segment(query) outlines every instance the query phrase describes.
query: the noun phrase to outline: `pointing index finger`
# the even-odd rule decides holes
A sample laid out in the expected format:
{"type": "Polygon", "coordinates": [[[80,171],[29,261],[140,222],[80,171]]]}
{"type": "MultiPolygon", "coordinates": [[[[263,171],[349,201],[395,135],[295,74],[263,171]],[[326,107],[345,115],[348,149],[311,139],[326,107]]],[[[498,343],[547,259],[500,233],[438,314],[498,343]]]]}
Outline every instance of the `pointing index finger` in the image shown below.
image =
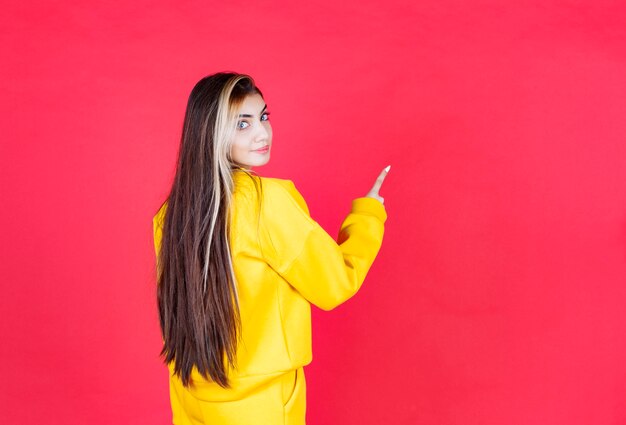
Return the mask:
{"type": "Polygon", "coordinates": [[[391,166],[389,164],[388,166],[384,168],[377,178],[372,190],[374,193],[378,194],[379,191],[385,178],[386,177],[391,166]]]}

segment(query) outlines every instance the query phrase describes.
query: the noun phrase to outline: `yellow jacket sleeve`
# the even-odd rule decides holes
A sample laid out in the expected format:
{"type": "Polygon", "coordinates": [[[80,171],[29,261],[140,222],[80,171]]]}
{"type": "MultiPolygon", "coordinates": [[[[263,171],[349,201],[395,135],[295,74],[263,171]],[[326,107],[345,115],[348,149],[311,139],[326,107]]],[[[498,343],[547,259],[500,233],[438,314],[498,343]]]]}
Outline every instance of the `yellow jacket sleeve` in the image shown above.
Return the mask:
{"type": "Polygon", "coordinates": [[[304,200],[290,180],[273,181],[265,191],[262,206],[262,219],[261,246],[266,262],[307,300],[323,310],[331,310],[353,296],[360,288],[381,247],[387,215],[384,205],[374,198],[364,197],[353,199],[351,211],[343,221],[336,241],[317,223],[310,216],[304,200]]]}

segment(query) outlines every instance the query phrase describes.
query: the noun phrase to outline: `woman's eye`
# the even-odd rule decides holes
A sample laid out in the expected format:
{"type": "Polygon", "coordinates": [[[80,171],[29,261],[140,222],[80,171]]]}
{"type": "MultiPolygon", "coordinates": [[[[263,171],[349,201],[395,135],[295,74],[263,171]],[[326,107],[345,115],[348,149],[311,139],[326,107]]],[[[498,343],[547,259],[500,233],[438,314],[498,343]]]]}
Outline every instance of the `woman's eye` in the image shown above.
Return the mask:
{"type": "Polygon", "coordinates": [[[267,112],[263,114],[262,113],[261,120],[262,121],[267,121],[269,118],[269,114],[271,113],[267,112]]]}
{"type": "Polygon", "coordinates": [[[239,121],[237,124],[237,128],[239,129],[243,129],[250,125],[245,121],[239,121]]]}

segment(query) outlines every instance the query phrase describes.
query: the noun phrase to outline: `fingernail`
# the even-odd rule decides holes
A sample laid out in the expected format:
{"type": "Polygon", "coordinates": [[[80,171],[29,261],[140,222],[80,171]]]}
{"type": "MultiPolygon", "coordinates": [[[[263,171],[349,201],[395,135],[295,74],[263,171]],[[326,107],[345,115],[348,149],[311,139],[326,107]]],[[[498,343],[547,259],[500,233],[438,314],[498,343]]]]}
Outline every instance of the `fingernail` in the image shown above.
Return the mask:
{"type": "Polygon", "coordinates": [[[391,165],[388,165],[385,169],[385,170],[387,173],[390,169],[391,165]]]}

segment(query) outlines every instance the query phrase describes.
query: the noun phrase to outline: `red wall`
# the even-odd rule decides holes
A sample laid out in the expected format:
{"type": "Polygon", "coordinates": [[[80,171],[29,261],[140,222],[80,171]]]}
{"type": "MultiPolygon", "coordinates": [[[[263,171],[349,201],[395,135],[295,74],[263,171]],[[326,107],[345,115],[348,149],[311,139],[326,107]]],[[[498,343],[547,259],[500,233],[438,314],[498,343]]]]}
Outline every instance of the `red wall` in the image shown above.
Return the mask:
{"type": "Polygon", "coordinates": [[[381,192],[389,215],[382,249],[360,293],[331,313],[314,310],[314,361],[307,369],[309,424],[626,424],[626,29],[626,8],[623,2],[531,1],[438,1],[404,2],[392,0],[335,2],[181,2],[8,2],[1,13],[0,171],[2,194],[1,293],[0,423],[28,424],[170,424],[167,371],[158,358],[160,339],[155,306],[152,216],[171,184],[187,95],[198,79],[219,70],[251,73],[266,95],[274,126],[273,159],[259,174],[292,179],[308,201],[313,217],[334,236],[353,198],[365,194],[384,165],[393,165],[381,192]]]}

